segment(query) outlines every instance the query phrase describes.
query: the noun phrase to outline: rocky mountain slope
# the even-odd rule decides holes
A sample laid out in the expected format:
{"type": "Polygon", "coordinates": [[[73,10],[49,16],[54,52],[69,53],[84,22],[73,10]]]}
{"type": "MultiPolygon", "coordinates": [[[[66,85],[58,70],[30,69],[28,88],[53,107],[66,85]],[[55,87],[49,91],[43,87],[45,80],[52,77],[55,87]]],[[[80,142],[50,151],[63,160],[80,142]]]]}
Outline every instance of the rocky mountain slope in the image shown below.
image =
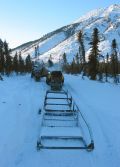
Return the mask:
{"type": "Polygon", "coordinates": [[[62,59],[62,55],[64,52],[68,55],[67,56],[68,61],[71,61],[78,51],[79,44],[78,43],[77,39],[77,35],[80,30],[82,30],[84,34],[84,39],[86,54],[86,58],[88,57],[90,49],[89,43],[90,43],[92,33],[94,28],[97,27],[99,31],[100,38],[99,51],[100,49],[102,55],[106,57],[106,54],[111,52],[111,43],[114,38],[116,39],[118,46],[118,50],[120,53],[120,5],[116,4],[110,6],[106,8],[102,8],[94,10],[81,17],[76,21],[70,24],[47,34],[41,38],[37,40],[29,42],[17,47],[17,48],[13,49],[12,55],[14,55],[16,51],[21,51],[23,57],[25,57],[29,54],[31,55],[34,60],[35,58],[35,47],[38,46],[38,59],[43,61],[46,62],[50,56],[51,55],[54,63],[59,62],[60,59],[62,59]]]}

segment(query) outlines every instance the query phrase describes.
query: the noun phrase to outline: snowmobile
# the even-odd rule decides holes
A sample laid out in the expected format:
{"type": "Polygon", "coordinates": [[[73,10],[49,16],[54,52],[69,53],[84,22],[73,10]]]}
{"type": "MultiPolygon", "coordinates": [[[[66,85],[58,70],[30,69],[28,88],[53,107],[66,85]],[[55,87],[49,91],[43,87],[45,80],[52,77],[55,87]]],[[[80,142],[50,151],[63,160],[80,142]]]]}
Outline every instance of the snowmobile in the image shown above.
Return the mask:
{"type": "Polygon", "coordinates": [[[46,69],[44,64],[42,63],[36,62],[33,66],[31,74],[31,78],[33,78],[37,81],[40,81],[41,77],[46,77],[48,73],[48,70],[46,69]]]}
{"type": "Polygon", "coordinates": [[[51,86],[51,90],[61,90],[64,82],[64,77],[61,71],[52,71],[50,74],[49,72],[46,78],[46,83],[51,86]]]}

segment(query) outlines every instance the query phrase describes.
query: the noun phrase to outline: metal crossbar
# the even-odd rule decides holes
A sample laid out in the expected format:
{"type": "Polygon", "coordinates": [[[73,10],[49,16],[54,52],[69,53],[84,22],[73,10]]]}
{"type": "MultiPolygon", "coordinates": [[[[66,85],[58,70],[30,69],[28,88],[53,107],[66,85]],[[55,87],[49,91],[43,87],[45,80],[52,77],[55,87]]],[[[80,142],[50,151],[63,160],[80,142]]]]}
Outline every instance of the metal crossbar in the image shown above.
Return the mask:
{"type": "Polygon", "coordinates": [[[71,104],[67,103],[69,104],[62,104],[64,103],[59,104],[55,103],[47,103],[44,105],[55,105],[53,106],[58,105],[64,105],[62,106],[66,105],[69,106],[71,104]]]}
{"type": "Polygon", "coordinates": [[[41,136],[41,139],[74,139],[78,140],[79,139],[83,140],[84,139],[80,136],[81,137],[77,136],[41,136]]]}
{"type": "Polygon", "coordinates": [[[63,112],[72,112],[72,110],[68,109],[70,110],[66,110],[54,109],[45,109],[45,111],[49,112],[53,112],[51,111],[56,112],[58,111],[63,112]]]}
{"type": "Polygon", "coordinates": [[[48,94],[49,93],[53,94],[51,93],[60,94],[67,94],[67,92],[65,91],[49,91],[45,92],[48,94]]]}
{"type": "Polygon", "coordinates": [[[69,120],[61,119],[50,119],[46,118],[48,119],[45,118],[44,120],[49,120],[53,121],[51,120],[56,121],[75,121],[75,119],[72,120],[68,119],[69,120]]]}
{"type": "Polygon", "coordinates": [[[70,116],[75,114],[72,112],[61,112],[63,113],[59,112],[51,112],[47,111],[49,112],[45,112],[45,115],[58,116],[70,116]]]}
{"type": "Polygon", "coordinates": [[[61,127],[59,128],[64,127],[66,128],[67,127],[74,127],[71,125],[65,125],[67,126],[61,125],[43,125],[46,127],[53,127],[51,128],[56,127],[61,127]]]}
{"type": "MultiPolygon", "coordinates": [[[[71,122],[78,121],[78,113],[79,113],[81,118],[85,125],[88,131],[90,139],[90,144],[86,144],[85,139],[84,141],[83,137],[77,136],[41,136],[38,142],[37,143],[37,148],[40,149],[44,148],[45,149],[85,149],[90,150],[90,151],[94,149],[94,143],[93,139],[92,132],[89,125],[88,124],[85,118],[74,101],[71,95],[68,94],[68,91],[63,91],[65,90],[59,91],[48,90],[46,93],[44,104],[44,109],[45,111],[44,116],[49,116],[49,118],[47,118],[43,117],[44,120],[49,122],[49,121],[53,121],[53,122],[50,123],[54,123],[52,124],[56,123],[54,121],[59,121],[62,122],[62,121],[67,122],[68,120],[69,124],[71,122]],[[48,146],[44,145],[41,143],[43,139],[54,139],[65,140],[78,139],[83,141],[83,146],[48,146]],[[58,107],[59,105],[64,106],[69,106],[69,109],[59,109],[58,107]],[[64,116],[74,116],[74,118],[73,120],[69,119],[63,119],[64,116]],[[62,103],[58,104],[58,100],[66,100],[67,103],[62,103]],[[53,100],[57,100],[56,103],[46,102],[50,99],[53,100]],[[54,109],[51,109],[48,107],[49,105],[51,106],[55,106],[58,108],[54,109]],[[57,95],[57,97],[50,97],[47,95],[52,94],[57,95]],[[64,97],[58,97],[59,94],[63,94],[66,96],[64,97]],[[53,118],[50,116],[59,116],[62,118],[53,118]]],[[[71,127],[75,126],[75,125],[71,126],[72,125],[66,125],[65,123],[65,126],[63,125],[48,125],[45,124],[45,126],[53,128],[56,127],[71,127]]],[[[78,127],[78,122],[76,122],[76,125],[78,127]]]]}
{"type": "MultiPolygon", "coordinates": [[[[68,146],[70,147],[66,146],[68,147],[62,146],[44,146],[40,145],[40,149],[57,149],[64,150],[62,149],[68,150],[66,149],[71,150],[77,150],[82,149],[83,150],[84,149],[85,150],[89,148],[86,146],[82,146],[84,147],[80,146],[82,147],[76,146],[77,147],[73,146],[74,147],[70,146],[72,147],[68,146]]],[[[39,151],[39,146],[37,148],[39,151]]]]}
{"type": "Polygon", "coordinates": [[[54,97],[47,97],[47,99],[51,99],[62,100],[60,99],[66,100],[64,99],[72,101],[71,100],[71,98],[66,98],[68,97],[64,98],[58,97],[60,98],[54,97]]]}

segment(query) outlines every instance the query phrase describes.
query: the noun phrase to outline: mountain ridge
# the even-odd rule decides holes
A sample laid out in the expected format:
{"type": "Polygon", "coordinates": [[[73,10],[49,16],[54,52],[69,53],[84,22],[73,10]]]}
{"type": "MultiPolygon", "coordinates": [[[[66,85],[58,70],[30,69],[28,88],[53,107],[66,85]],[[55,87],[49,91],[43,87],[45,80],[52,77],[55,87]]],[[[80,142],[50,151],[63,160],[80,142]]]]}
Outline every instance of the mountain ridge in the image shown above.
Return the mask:
{"type": "Polygon", "coordinates": [[[82,30],[84,34],[84,39],[86,54],[86,60],[88,56],[90,51],[89,41],[90,42],[93,29],[96,27],[98,28],[100,36],[100,41],[99,48],[102,52],[100,53],[104,55],[104,56],[111,51],[111,43],[114,38],[116,39],[118,46],[118,50],[120,53],[120,6],[119,4],[115,4],[105,8],[101,8],[93,10],[89,12],[70,24],[60,28],[47,34],[39,39],[23,44],[12,50],[12,55],[14,55],[16,51],[21,51],[22,57],[26,57],[29,53],[34,60],[35,56],[35,46],[39,46],[38,51],[39,56],[39,60],[47,61],[51,55],[53,59],[53,62],[57,63],[61,58],[62,60],[62,54],[65,52],[67,55],[68,62],[69,60],[70,62],[78,51],[79,45],[77,39],[77,35],[80,30],[82,30]]]}

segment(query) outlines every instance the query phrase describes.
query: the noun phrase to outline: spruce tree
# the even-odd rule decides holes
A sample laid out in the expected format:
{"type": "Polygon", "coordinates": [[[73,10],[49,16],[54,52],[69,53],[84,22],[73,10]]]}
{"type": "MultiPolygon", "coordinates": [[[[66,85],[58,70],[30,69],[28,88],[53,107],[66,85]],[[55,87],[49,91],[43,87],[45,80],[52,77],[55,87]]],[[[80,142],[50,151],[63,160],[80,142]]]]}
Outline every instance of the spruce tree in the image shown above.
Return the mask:
{"type": "Polygon", "coordinates": [[[16,73],[17,74],[18,74],[19,68],[18,55],[16,51],[14,58],[13,59],[13,69],[16,73]]]}
{"type": "Polygon", "coordinates": [[[98,62],[99,64],[98,58],[99,52],[98,45],[100,41],[99,38],[99,33],[97,28],[94,28],[92,36],[92,39],[90,43],[91,47],[91,53],[90,51],[88,66],[90,79],[95,80],[96,80],[96,77],[98,73],[98,62]]]}
{"type": "Polygon", "coordinates": [[[119,82],[118,75],[118,61],[117,48],[117,44],[115,39],[113,39],[112,44],[112,50],[111,61],[111,65],[112,75],[114,79],[115,84],[116,83],[119,82]]]}
{"type": "Polygon", "coordinates": [[[81,30],[78,34],[78,40],[80,45],[79,46],[79,54],[80,62],[79,69],[80,73],[83,72],[82,77],[82,79],[85,74],[86,76],[86,66],[85,53],[84,40],[84,36],[82,31],[81,30]]]}
{"type": "Polygon", "coordinates": [[[4,74],[4,68],[5,64],[4,51],[4,47],[3,42],[0,38],[0,73],[4,74]]]}
{"type": "Polygon", "coordinates": [[[67,63],[66,53],[64,53],[63,56],[63,64],[66,65],[67,63]]]}
{"type": "Polygon", "coordinates": [[[108,82],[108,78],[109,68],[109,55],[108,52],[106,56],[105,69],[105,74],[106,82],[108,82]]]}
{"type": "Polygon", "coordinates": [[[63,66],[62,64],[63,71],[66,71],[67,69],[68,64],[67,61],[66,54],[65,52],[62,56],[63,60],[63,66]]]}
{"type": "Polygon", "coordinates": [[[85,64],[85,50],[84,45],[83,34],[81,30],[78,34],[78,40],[80,45],[79,50],[80,55],[81,59],[81,63],[84,64],[85,64]]]}
{"type": "Polygon", "coordinates": [[[27,72],[31,72],[32,68],[32,63],[30,55],[28,53],[28,55],[25,60],[25,64],[26,68],[25,67],[26,71],[27,72]]]}
{"type": "Polygon", "coordinates": [[[5,62],[5,71],[8,76],[9,76],[10,72],[11,74],[12,68],[12,57],[10,55],[10,51],[8,47],[8,44],[5,40],[4,42],[4,54],[6,59],[5,62]]]}
{"type": "Polygon", "coordinates": [[[24,60],[22,58],[21,53],[19,53],[19,70],[20,74],[23,74],[24,72],[25,65],[24,64],[24,60]]]}

